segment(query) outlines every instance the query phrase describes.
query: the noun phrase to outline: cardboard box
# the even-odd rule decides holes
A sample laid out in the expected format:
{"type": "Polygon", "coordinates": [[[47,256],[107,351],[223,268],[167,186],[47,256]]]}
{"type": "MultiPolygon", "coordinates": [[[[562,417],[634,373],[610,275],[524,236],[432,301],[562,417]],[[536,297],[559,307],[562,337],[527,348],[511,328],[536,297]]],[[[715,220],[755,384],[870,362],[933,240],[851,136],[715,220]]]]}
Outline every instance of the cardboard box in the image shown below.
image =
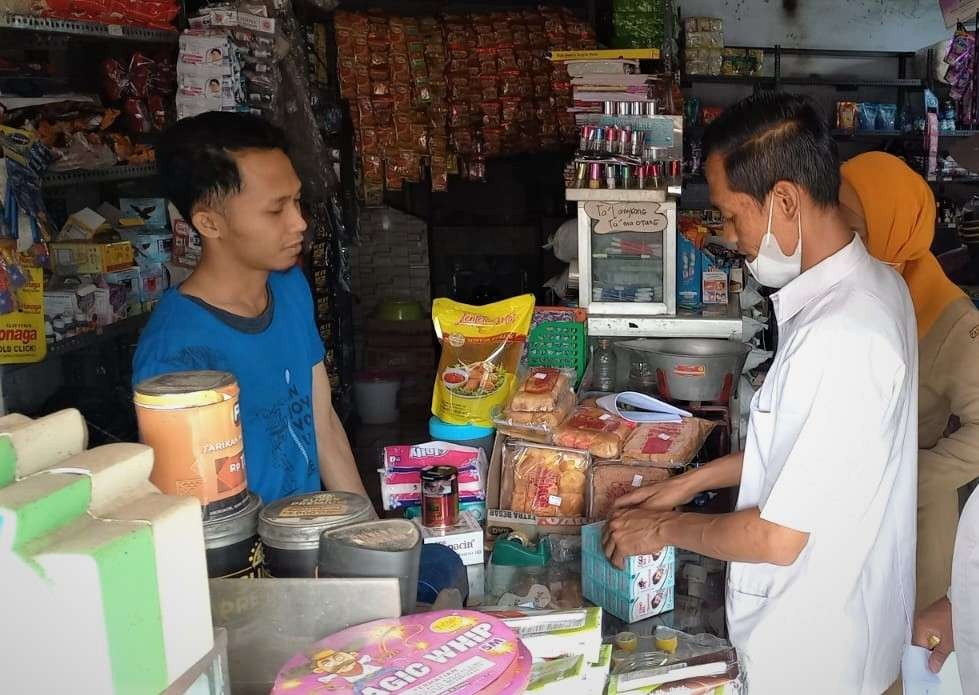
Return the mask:
{"type": "Polygon", "coordinates": [[[683,233],[676,234],[677,252],[676,284],[677,288],[677,305],[684,308],[697,309],[701,304],[702,290],[703,254],[683,233]]]}
{"type": "Polygon", "coordinates": [[[55,274],[60,275],[93,274],[112,272],[130,267],[134,262],[133,247],[128,241],[108,242],[93,242],[69,241],[48,244],[55,274]]]}
{"type": "Polygon", "coordinates": [[[674,606],[676,559],[675,548],[668,546],[656,555],[631,556],[627,558],[624,569],[618,569],[606,559],[602,544],[602,533],[605,522],[586,525],[582,530],[582,589],[584,597],[626,622],[634,622],[672,610],[674,606]]]}
{"type": "Polygon", "coordinates": [[[90,241],[97,235],[112,232],[112,227],[106,218],[89,208],[85,208],[70,215],[58,236],[58,241],[90,241]]]}
{"type": "Polygon", "coordinates": [[[142,229],[138,231],[129,231],[122,234],[123,238],[131,243],[133,247],[135,260],[140,267],[150,267],[169,262],[172,258],[173,236],[170,232],[150,232],[142,229]]]}
{"type": "Polygon", "coordinates": [[[152,302],[158,300],[169,286],[169,277],[166,270],[162,264],[155,265],[139,266],[139,273],[140,282],[139,295],[140,299],[143,303],[152,302]]]}
{"type": "Polygon", "coordinates": [[[140,270],[135,265],[122,270],[103,274],[102,279],[109,286],[111,303],[117,319],[140,314],[142,310],[140,270]]]}
{"type": "Polygon", "coordinates": [[[516,607],[508,608],[501,618],[520,638],[525,647],[530,651],[535,661],[558,658],[567,655],[582,655],[588,664],[601,660],[602,640],[602,608],[593,606],[557,611],[528,609],[516,607]]]}
{"type": "Polygon", "coordinates": [[[59,317],[64,317],[74,320],[76,314],[94,315],[96,299],[96,286],[91,283],[84,283],[71,287],[56,287],[45,289],[44,294],[44,315],[49,320],[59,317]]]}
{"type": "Polygon", "coordinates": [[[728,275],[726,271],[721,270],[703,271],[702,278],[702,302],[706,305],[728,305],[728,275]]]}
{"type": "Polygon", "coordinates": [[[436,543],[450,548],[456,552],[466,566],[478,564],[482,566],[484,561],[483,544],[483,530],[471,515],[462,511],[459,516],[459,523],[453,527],[443,528],[424,527],[419,518],[412,519],[420,530],[424,544],[436,543]]]}

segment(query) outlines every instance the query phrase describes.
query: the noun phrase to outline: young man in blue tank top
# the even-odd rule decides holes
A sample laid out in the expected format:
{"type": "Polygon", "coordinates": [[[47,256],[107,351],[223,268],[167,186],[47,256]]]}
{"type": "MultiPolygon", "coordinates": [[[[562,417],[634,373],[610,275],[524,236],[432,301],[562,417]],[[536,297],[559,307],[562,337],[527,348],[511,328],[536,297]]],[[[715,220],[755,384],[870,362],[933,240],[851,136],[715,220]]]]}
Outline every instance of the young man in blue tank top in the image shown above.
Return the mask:
{"type": "Polygon", "coordinates": [[[234,374],[241,389],[240,404],[249,487],[267,503],[285,496],[327,489],[365,493],[346,434],[332,406],[330,386],[323,362],[324,348],[315,324],[310,288],[297,265],[306,228],[300,205],[301,183],[287,155],[283,132],[255,115],[214,112],[179,121],[163,135],[157,147],[157,161],[165,194],[203,239],[201,262],[186,281],[164,294],[141,336],[134,361],[134,383],[164,373],[189,370],[220,370],[234,374]]]}

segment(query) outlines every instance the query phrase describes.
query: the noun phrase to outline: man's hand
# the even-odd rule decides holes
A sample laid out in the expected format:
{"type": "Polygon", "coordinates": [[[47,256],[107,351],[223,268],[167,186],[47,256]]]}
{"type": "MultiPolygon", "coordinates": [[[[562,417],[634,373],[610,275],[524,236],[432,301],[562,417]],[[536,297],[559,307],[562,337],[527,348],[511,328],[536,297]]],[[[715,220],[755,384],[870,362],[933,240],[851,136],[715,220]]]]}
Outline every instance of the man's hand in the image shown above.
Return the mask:
{"type": "Polygon", "coordinates": [[[690,479],[683,476],[677,476],[666,480],[641,487],[630,492],[616,499],[613,505],[615,509],[637,508],[650,511],[671,511],[676,507],[690,502],[699,493],[690,486],[690,479]]]}
{"type": "Polygon", "coordinates": [[[954,638],[952,626],[951,602],[947,598],[943,597],[918,613],[915,618],[912,640],[912,644],[930,649],[931,653],[928,662],[929,669],[937,674],[941,669],[945,661],[954,649],[954,638]]]}
{"type": "Polygon", "coordinates": [[[629,509],[615,512],[606,524],[603,535],[603,544],[606,555],[611,563],[620,569],[624,568],[626,556],[656,554],[668,543],[663,540],[660,533],[660,525],[665,521],[676,516],[674,511],[650,511],[642,509],[629,509]]]}

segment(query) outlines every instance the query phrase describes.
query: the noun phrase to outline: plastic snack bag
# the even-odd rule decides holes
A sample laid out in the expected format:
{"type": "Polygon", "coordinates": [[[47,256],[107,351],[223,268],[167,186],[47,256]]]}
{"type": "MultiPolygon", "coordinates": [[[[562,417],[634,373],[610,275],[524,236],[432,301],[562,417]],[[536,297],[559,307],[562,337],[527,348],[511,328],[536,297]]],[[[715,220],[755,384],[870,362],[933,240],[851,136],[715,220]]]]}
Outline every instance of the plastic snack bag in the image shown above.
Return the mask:
{"type": "Polygon", "coordinates": [[[585,498],[587,487],[587,474],[592,460],[587,452],[535,445],[524,442],[508,442],[504,447],[503,480],[501,488],[501,501],[507,500],[512,511],[540,516],[579,518],[585,514],[585,498]]]}
{"type": "Polygon", "coordinates": [[[435,332],[443,347],[437,373],[432,402],[432,413],[444,421],[454,424],[469,424],[486,427],[493,427],[493,419],[508,401],[516,385],[516,372],[529,330],[534,304],[533,295],[524,295],[483,306],[471,306],[440,297],[433,302],[432,315],[435,332]]]}

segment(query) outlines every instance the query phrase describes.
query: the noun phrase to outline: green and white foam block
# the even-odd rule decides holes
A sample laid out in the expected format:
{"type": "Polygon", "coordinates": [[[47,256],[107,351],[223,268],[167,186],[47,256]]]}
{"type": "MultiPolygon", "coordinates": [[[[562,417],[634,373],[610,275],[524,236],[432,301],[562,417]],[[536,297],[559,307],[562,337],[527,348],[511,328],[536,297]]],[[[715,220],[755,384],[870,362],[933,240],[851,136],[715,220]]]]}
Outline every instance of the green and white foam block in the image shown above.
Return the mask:
{"type": "Polygon", "coordinates": [[[38,420],[15,416],[0,417],[0,575],[5,577],[11,611],[0,624],[0,644],[11,645],[7,653],[11,667],[0,670],[0,692],[45,692],[63,690],[67,683],[85,684],[85,692],[159,693],[213,647],[202,523],[197,499],[162,495],[148,480],[153,461],[151,448],[135,444],[115,444],[83,452],[87,435],[78,411],[64,411],[38,420]]]}
{"type": "Polygon", "coordinates": [[[163,623],[163,632],[169,680],[174,681],[214,646],[203,530],[199,501],[195,498],[162,495],[148,480],[153,464],[153,449],[140,444],[118,443],[92,449],[71,458],[52,470],[89,477],[92,485],[92,499],[88,512],[98,519],[140,522],[152,529],[157,583],[163,623]]]}

